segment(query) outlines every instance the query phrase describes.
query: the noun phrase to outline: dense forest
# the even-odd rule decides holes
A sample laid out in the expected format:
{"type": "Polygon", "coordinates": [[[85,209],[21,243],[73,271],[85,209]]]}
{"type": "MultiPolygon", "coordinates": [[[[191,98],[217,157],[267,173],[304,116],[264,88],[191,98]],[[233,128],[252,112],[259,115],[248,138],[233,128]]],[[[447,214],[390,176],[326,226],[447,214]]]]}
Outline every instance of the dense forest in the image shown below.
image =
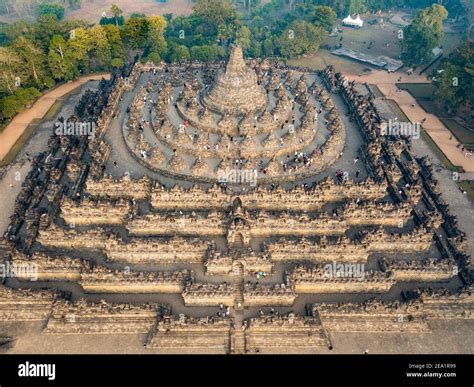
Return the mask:
{"type": "MultiPolygon", "coordinates": [[[[225,58],[230,44],[236,40],[243,48],[247,57],[273,56],[292,57],[316,52],[326,35],[332,31],[336,22],[336,18],[349,12],[373,11],[403,5],[427,5],[416,16],[411,24],[404,29],[404,38],[401,42],[402,58],[407,65],[428,63],[431,59],[431,49],[439,44],[443,36],[441,25],[451,11],[456,12],[461,3],[457,0],[448,0],[443,2],[446,8],[430,0],[414,1],[388,0],[272,0],[263,6],[256,0],[237,9],[230,0],[197,0],[191,16],[148,16],[141,14],[133,14],[125,19],[120,8],[112,4],[107,17],[103,17],[98,24],[89,24],[83,21],[64,19],[68,8],[81,6],[79,0],[70,0],[59,2],[48,2],[32,0],[7,0],[0,3],[0,12],[16,12],[20,14],[26,8],[36,16],[33,22],[20,21],[9,24],[0,24],[0,121],[8,120],[39,96],[43,90],[53,87],[56,83],[70,80],[91,72],[108,71],[119,68],[138,54],[143,61],[150,60],[155,62],[189,60],[213,61],[225,58]]],[[[473,45],[469,42],[453,56],[446,60],[447,70],[445,74],[467,70],[471,80],[473,45]]],[[[472,99],[472,83],[448,97],[447,105],[456,108],[472,99]]],[[[438,83],[440,99],[447,95],[443,90],[448,75],[443,75],[438,83]]]]}

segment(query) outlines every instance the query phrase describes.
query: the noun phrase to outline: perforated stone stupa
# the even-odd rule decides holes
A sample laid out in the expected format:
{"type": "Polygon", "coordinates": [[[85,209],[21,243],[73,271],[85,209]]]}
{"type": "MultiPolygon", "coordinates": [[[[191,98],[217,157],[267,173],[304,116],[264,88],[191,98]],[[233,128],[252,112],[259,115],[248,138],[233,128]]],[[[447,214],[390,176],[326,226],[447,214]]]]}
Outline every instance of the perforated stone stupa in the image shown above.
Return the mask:
{"type": "Polygon", "coordinates": [[[245,64],[241,47],[237,46],[233,46],[230,57],[225,69],[220,70],[214,84],[210,90],[203,98],[203,104],[210,109],[222,113],[227,113],[231,114],[251,112],[261,110],[266,106],[267,100],[264,90],[257,82],[257,77],[254,71],[245,64]]]}

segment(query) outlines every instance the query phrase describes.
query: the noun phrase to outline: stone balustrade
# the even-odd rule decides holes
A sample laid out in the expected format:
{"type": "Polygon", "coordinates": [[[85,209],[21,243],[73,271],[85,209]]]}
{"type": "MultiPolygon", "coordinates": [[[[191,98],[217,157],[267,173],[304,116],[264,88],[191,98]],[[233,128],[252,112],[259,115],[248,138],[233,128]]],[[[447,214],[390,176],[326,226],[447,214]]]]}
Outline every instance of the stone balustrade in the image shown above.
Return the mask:
{"type": "Polygon", "coordinates": [[[78,203],[66,198],[61,202],[61,215],[65,222],[70,225],[76,225],[80,226],[98,224],[111,224],[120,225],[124,223],[130,212],[131,208],[129,202],[123,199],[113,203],[106,201],[95,201],[88,199],[83,200],[78,203]]]}
{"type": "Polygon", "coordinates": [[[97,266],[87,272],[82,273],[79,283],[87,293],[181,293],[186,281],[190,276],[189,271],[159,272],[134,272],[123,270],[112,270],[102,267],[97,266]]]}
{"type": "Polygon", "coordinates": [[[371,252],[378,251],[405,252],[420,251],[418,252],[429,250],[433,243],[433,235],[428,229],[419,228],[409,233],[390,233],[381,229],[368,233],[366,233],[363,239],[369,246],[369,251],[371,252]]]}
{"type": "Polygon", "coordinates": [[[43,290],[19,289],[13,289],[0,285],[0,321],[7,322],[32,321],[42,321],[47,317],[51,310],[52,305],[57,295],[51,291],[43,290]]]}
{"type": "Polygon", "coordinates": [[[321,293],[325,294],[330,293],[386,293],[397,282],[387,273],[372,271],[365,271],[365,267],[357,264],[334,264],[321,265],[311,268],[302,266],[298,266],[291,271],[286,273],[287,282],[293,287],[297,293],[307,293],[316,294],[321,293]]]}
{"type": "Polygon", "coordinates": [[[282,238],[275,242],[266,243],[266,249],[270,254],[271,260],[276,262],[297,261],[325,262],[334,261],[342,263],[346,262],[351,263],[360,263],[367,262],[369,253],[367,244],[361,243],[357,244],[345,236],[341,236],[333,243],[328,243],[327,237],[321,236],[319,243],[304,238],[293,240],[282,238]]]}
{"type": "Polygon", "coordinates": [[[234,264],[237,262],[243,266],[243,273],[246,275],[253,275],[258,272],[272,273],[272,268],[273,266],[269,254],[265,253],[261,254],[255,253],[250,247],[247,251],[228,254],[219,252],[212,248],[208,251],[205,263],[206,274],[213,275],[227,275],[232,273],[234,264]]]}
{"type": "Polygon", "coordinates": [[[283,353],[287,354],[296,353],[315,353],[321,350],[321,347],[328,347],[330,344],[329,339],[323,330],[320,323],[315,318],[298,316],[291,313],[289,315],[281,316],[262,316],[258,318],[253,318],[249,321],[248,326],[245,330],[245,336],[246,348],[248,353],[283,353]]]}
{"type": "Polygon", "coordinates": [[[147,199],[150,193],[150,180],[148,176],[145,176],[139,180],[132,180],[128,174],[119,179],[115,179],[110,175],[105,174],[100,180],[96,180],[90,177],[89,176],[85,184],[85,191],[94,198],[105,199],[109,198],[112,199],[118,199],[122,198],[126,199],[145,200],[147,199]]]}
{"type": "Polygon", "coordinates": [[[172,215],[150,214],[138,217],[128,222],[126,227],[132,235],[142,236],[159,235],[201,235],[216,236],[225,235],[225,218],[222,213],[212,212],[206,217],[199,215],[172,215]]]}
{"type": "Polygon", "coordinates": [[[132,263],[145,263],[149,264],[158,263],[168,264],[173,263],[201,263],[208,248],[211,242],[204,241],[196,239],[188,239],[177,237],[173,237],[168,240],[160,239],[138,238],[132,238],[128,241],[123,241],[116,238],[107,241],[105,247],[105,252],[109,261],[132,263]]]}
{"type": "Polygon", "coordinates": [[[234,305],[234,285],[225,283],[220,284],[202,283],[192,283],[185,288],[182,294],[186,306],[216,306],[221,304],[228,305],[234,305]]]}
{"type": "Polygon", "coordinates": [[[80,280],[82,272],[86,270],[88,266],[86,262],[80,259],[65,256],[53,257],[49,256],[43,253],[35,253],[30,257],[18,253],[12,256],[12,262],[15,266],[15,277],[24,281],[68,281],[75,282],[80,280]]]}
{"type": "Polygon", "coordinates": [[[431,258],[420,260],[410,260],[390,259],[384,258],[379,261],[380,268],[386,272],[391,273],[391,277],[396,281],[430,281],[437,282],[448,281],[458,273],[458,267],[455,261],[447,259],[439,259],[431,258]]]}
{"type": "Polygon", "coordinates": [[[264,306],[277,305],[284,306],[292,305],[296,297],[296,294],[294,288],[285,284],[265,285],[261,284],[245,283],[243,291],[243,295],[246,306],[264,306]]]}
{"type": "Polygon", "coordinates": [[[110,235],[101,228],[98,228],[86,231],[80,232],[74,229],[63,229],[55,225],[51,225],[48,229],[40,229],[37,240],[42,246],[50,248],[56,248],[71,249],[80,248],[96,250],[103,250],[110,235]]]}
{"type": "Polygon", "coordinates": [[[158,305],[148,304],[144,304],[137,306],[129,304],[114,304],[103,301],[96,303],[81,299],[76,302],[58,300],[52,307],[52,312],[42,333],[47,334],[138,334],[149,333],[156,323],[158,316],[158,305]]]}
{"type": "Polygon", "coordinates": [[[146,344],[147,348],[150,348],[161,353],[189,353],[224,354],[229,353],[230,349],[231,331],[231,320],[223,318],[206,317],[198,319],[188,316],[181,315],[179,316],[164,316],[158,323],[156,329],[146,344]]]}
{"type": "Polygon", "coordinates": [[[395,332],[418,333],[427,333],[431,332],[425,316],[421,313],[417,305],[404,303],[398,301],[387,303],[376,300],[371,300],[360,304],[354,303],[331,304],[325,303],[313,305],[313,313],[319,316],[323,327],[331,332],[395,332]]]}

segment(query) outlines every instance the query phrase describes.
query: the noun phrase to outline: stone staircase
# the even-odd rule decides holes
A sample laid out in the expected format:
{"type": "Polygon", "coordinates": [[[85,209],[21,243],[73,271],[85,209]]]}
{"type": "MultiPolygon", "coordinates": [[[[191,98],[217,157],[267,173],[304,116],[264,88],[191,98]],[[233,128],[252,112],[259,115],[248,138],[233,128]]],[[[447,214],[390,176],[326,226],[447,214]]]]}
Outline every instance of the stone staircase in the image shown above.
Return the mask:
{"type": "Polygon", "coordinates": [[[243,271],[244,269],[241,263],[235,262],[232,269],[234,280],[233,279],[234,287],[234,306],[235,310],[243,310],[244,305],[243,288],[243,271]]]}
{"type": "Polygon", "coordinates": [[[239,327],[240,328],[235,329],[232,336],[231,347],[231,353],[234,354],[245,354],[246,352],[246,340],[244,331],[239,327]]]}

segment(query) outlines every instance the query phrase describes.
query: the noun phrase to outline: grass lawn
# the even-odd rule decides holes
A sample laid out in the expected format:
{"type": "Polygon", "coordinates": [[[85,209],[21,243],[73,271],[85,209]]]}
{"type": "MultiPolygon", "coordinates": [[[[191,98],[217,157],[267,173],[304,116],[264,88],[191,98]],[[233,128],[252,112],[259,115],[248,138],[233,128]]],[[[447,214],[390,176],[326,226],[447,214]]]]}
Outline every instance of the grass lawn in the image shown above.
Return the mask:
{"type": "MultiPolygon", "coordinates": [[[[350,49],[374,56],[386,56],[397,59],[401,54],[398,36],[398,28],[389,23],[377,23],[373,25],[365,23],[363,27],[359,29],[342,26],[343,32],[334,37],[327,37],[323,43],[333,46],[340,43],[346,48],[350,49]]],[[[373,19],[373,17],[361,15],[364,20],[373,19]]]]}
{"type": "Polygon", "coordinates": [[[435,86],[431,83],[397,83],[397,85],[400,89],[408,91],[414,98],[419,99],[432,99],[435,90],[435,86]]]}
{"type": "Polygon", "coordinates": [[[458,183],[461,188],[465,191],[470,201],[474,203],[474,181],[469,181],[465,180],[467,181],[461,181],[458,183]]]}
{"type": "Polygon", "coordinates": [[[377,85],[373,84],[369,84],[369,86],[374,94],[376,98],[383,98],[384,96],[384,95],[380,90],[377,85]]]}
{"type": "Polygon", "coordinates": [[[61,100],[57,100],[50,108],[43,118],[42,120],[47,121],[52,120],[56,115],[60,109],[62,105],[62,98],[61,100]]]}
{"type": "Polygon", "coordinates": [[[401,89],[408,91],[417,100],[418,104],[427,112],[436,115],[442,122],[458,140],[461,143],[470,148],[474,146],[474,132],[461,124],[454,119],[447,116],[447,114],[443,112],[435,102],[433,98],[435,86],[430,83],[415,83],[411,84],[403,83],[398,83],[397,86],[401,89]]]}
{"type": "Polygon", "coordinates": [[[459,124],[456,120],[449,118],[442,118],[440,119],[443,123],[451,132],[457,138],[459,142],[468,146],[474,146],[474,132],[463,126],[459,124]]]}
{"type": "Polygon", "coordinates": [[[5,157],[0,162],[0,167],[4,167],[14,160],[19,151],[21,150],[25,143],[29,140],[37,126],[41,121],[40,119],[36,119],[31,122],[27,127],[20,137],[13,146],[5,157]]]}
{"type": "MultiPolygon", "coordinates": [[[[330,45],[331,49],[322,48],[315,54],[300,58],[289,60],[287,64],[308,67],[317,70],[321,70],[331,64],[335,67],[336,71],[340,71],[358,75],[366,74],[366,68],[375,69],[373,66],[342,57],[331,54],[333,47],[340,43],[346,48],[375,56],[387,56],[393,58],[398,58],[400,54],[400,50],[397,32],[398,28],[389,23],[370,25],[366,22],[360,30],[342,26],[341,20],[336,21],[340,26],[343,32],[334,37],[327,36],[320,46],[330,45]]],[[[372,15],[360,15],[366,21],[376,18],[372,15]]]]}
{"type": "MultiPolygon", "coordinates": [[[[448,170],[458,172],[463,172],[462,168],[454,165],[450,161],[445,155],[442,151],[425,130],[421,126],[421,137],[428,145],[442,163],[448,170]]],[[[397,116],[400,121],[409,122],[411,121],[408,118],[398,105],[395,100],[391,99],[385,99],[386,102],[397,116]]]]}
{"type": "Polygon", "coordinates": [[[450,161],[445,155],[436,143],[423,128],[422,126],[421,129],[421,136],[442,163],[448,170],[461,173],[464,172],[463,168],[458,166],[456,166],[450,162],[450,161]]]}

